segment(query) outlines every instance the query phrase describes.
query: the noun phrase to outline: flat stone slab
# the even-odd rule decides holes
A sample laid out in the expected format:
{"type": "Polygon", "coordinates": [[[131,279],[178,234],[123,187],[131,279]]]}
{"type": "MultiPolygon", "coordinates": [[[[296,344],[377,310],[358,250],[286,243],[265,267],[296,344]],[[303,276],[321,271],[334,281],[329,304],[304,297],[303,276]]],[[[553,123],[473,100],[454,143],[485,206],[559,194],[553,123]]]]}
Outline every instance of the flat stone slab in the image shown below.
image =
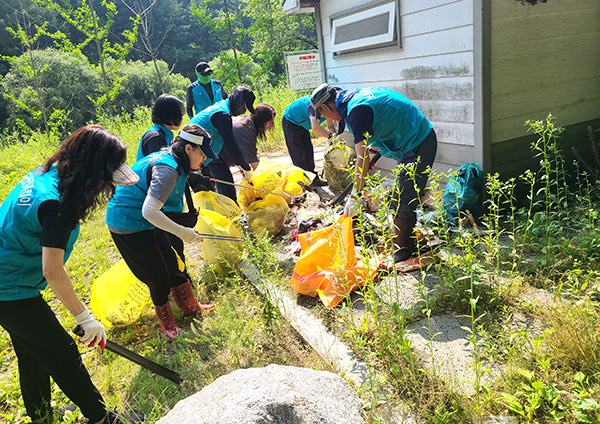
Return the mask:
{"type": "MultiPolygon", "coordinates": [[[[443,380],[451,389],[468,396],[475,394],[475,382],[477,376],[474,369],[475,358],[473,354],[473,346],[469,339],[471,333],[467,330],[471,325],[471,318],[449,315],[432,316],[429,321],[426,317],[407,327],[407,338],[411,341],[413,350],[419,355],[426,369],[443,380]]],[[[483,362],[481,366],[480,384],[489,384],[493,377],[499,373],[500,369],[491,367],[489,363],[483,362]]]]}

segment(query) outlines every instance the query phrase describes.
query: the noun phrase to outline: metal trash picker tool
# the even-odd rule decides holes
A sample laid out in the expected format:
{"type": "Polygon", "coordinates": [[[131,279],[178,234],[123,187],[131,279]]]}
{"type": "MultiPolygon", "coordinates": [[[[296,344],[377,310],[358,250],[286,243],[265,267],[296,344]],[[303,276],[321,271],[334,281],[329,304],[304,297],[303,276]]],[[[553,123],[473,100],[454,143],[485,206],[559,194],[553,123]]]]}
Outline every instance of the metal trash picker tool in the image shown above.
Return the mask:
{"type": "MultiPolygon", "coordinates": [[[[105,348],[147,369],[152,372],[165,378],[179,385],[183,380],[180,375],[180,374],[165,367],[136,353],[117,344],[107,340],[105,348]]],[[[79,336],[83,336],[84,332],[82,328],[77,325],[72,332],[79,336]]]]}
{"type": "Polygon", "coordinates": [[[240,237],[214,234],[208,234],[200,233],[196,231],[196,233],[199,237],[201,242],[204,239],[211,239],[223,241],[233,241],[242,242],[244,238],[240,237]]]}

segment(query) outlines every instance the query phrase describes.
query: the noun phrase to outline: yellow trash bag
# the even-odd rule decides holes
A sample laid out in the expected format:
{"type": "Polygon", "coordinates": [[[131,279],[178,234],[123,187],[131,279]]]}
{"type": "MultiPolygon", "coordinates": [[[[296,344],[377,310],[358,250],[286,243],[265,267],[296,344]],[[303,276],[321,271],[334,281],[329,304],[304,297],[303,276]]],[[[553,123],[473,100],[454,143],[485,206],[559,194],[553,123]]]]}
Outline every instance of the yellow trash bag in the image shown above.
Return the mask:
{"type": "Polygon", "coordinates": [[[356,258],[351,218],[343,215],[334,225],[320,230],[304,233],[298,236],[301,247],[301,255],[297,262],[292,278],[292,287],[299,293],[314,297],[318,295],[323,303],[327,308],[333,308],[347,295],[357,288],[362,286],[366,281],[375,277],[377,271],[376,267],[370,268],[363,266],[362,262],[356,258]]]}
{"type": "MultiPolygon", "coordinates": [[[[288,204],[291,204],[292,198],[290,197],[302,195],[304,191],[298,182],[310,185],[315,175],[292,165],[279,163],[265,159],[260,161],[259,165],[255,171],[252,181],[252,187],[259,189],[277,193],[291,195],[287,199],[288,204]]],[[[264,198],[267,193],[256,190],[242,188],[238,194],[238,202],[242,207],[246,207],[256,200],[264,198]]],[[[249,186],[244,181],[242,185],[249,186]]]]}
{"type": "MultiPolygon", "coordinates": [[[[247,181],[243,180],[238,184],[242,186],[238,192],[237,197],[237,201],[238,203],[244,211],[253,203],[264,198],[270,194],[262,191],[254,190],[254,188],[265,190],[268,190],[269,192],[281,194],[285,196],[283,193],[283,188],[287,182],[283,179],[278,179],[276,185],[272,187],[269,183],[269,189],[265,189],[259,183],[255,183],[254,178],[251,186],[247,181]]],[[[287,203],[286,198],[282,198],[287,203]]]]}
{"type": "MultiPolygon", "coordinates": [[[[203,259],[217,272],[224,276],[231,265],[233,267],[241,261],[243,250],[243,245],[242,241],[237,242],[211,239],[205,238],[200,242],[203,252],[203,259]]],[[[204,210],[199,210],[198,221],[195,228],[200,234],[221,235],[237,237],[243,238],[241,232],[234,219],[230,219],[219,213],[214,211],[204,210]]]]}
{"type": "Polygon", "coordinates": [[[244,208],[246,219],[250,228],[255,232],[261,232],[265,231],[272,236],[277,234],[283,229],[289,209],[288,203],[283,197],[272,194],[268,194],[262,199],[256,200],[248,206],[244,208]]]}
{"type": "Polygon", "coordinates": [[[124,260],[120,260],[103,274],[94,281],[91,290],[90,308],[106,327],[128,325],[139,319],[146,309],[152,305],[150,294],[148,287],[136,278],[129,268],[124,260]]]}
{"type": "MultiPolygon", "coordinates": [[[[192,197],[194,205],[198,210],[208,210],[217,212],[229,219],[235,219],[241,216],[242,212],[238,205],[233,200],[226,196],[210,191],[202,191],[194,194],[192,197]]],[[[187,204],[184,208],[187,209],[187,204]]]]}
{"type": "MultiPolygon", "coordinates": [[[[304,193],[304,189],[297,182],[301,182],[307,186],[311,184],[315,176],[315,174],[305,171],[300,168],[296,167],[290,167],[290,168],[282,170],[282,177],[286,178],[286,183],[283,189],[287,193],[293,196],[299,196],[304,193]]],[[[291,199],[287,202],[290,203],[291,199]]]]}

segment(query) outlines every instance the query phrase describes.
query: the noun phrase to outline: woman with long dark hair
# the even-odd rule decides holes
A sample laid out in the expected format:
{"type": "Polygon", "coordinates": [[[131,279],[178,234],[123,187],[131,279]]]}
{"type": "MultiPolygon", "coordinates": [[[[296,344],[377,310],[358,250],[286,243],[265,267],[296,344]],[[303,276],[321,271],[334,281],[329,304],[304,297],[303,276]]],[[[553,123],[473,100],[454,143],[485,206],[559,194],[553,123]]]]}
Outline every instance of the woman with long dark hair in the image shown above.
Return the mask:
{"type": "Polygon", "coordinates": [[[169,302],[169,292],[185,316],[195,316],[201,308],[194,298],[189,278],[186,273],[178,268],[177,256],[171,246],[169,235],[177,237],[188,243],[199,239],[194,229],[171,219],[176,213],[181,213],[183,206],[183,196],[187,179],[192,171],[198,168],[207,157],[215,159],[216,155],[211,148],[211,138],[205,130],[197,125],[191,124],[184,127],[175,138],[169,149],[152,154],[135,163],[133,169],[139,177],[139,182],[131,186],[118,188],[107,206],[106,221],[116,246],[134,275],[149,287],[156,314],[160,322],[162,332],[171,339],[182,331],[175,322],[169,302]]]}
{"type": "Polygon", "coordinates": [[[91,347],[97,345],[104,349],[106,335],[103,327],[78,298],[64,267],[79,233],[79,223],[89,217],[115,190],[115,184],[134,184],[138,177],[126,166],[126,147],[114,134],[99,126],[86,126],[78,130],[66,139],[44,165],[32,171],[21,180],[0,206],[0,325],[9,333],[18,361],[21,389],[26,410],[34,423],[52,422],[50,376],[92,423],[121,423],[114,413],[107,411],[102,397],[92,382],[73,339],[60,324],[50,307],[42,298],[41,292],[49,285],[60,302],[68,309],[83,332],[80,341],[91,347]]]}
{"type": "MultiPolygon", "coordinates": [[[[258,140],[266,141],[266,133],[273,128],[276,111],[272,106],[266,103],[261,103],[255,107],[255,112],[239,117],[233,118],[233,134],[245,159],[251,166],[254,171],[259,163],[258,151],[257,146],[258,140]]],[[[236,162],[225,146],[224,146],[219,155],[219,158],[230,166],[234,166],[236,162]]]]}

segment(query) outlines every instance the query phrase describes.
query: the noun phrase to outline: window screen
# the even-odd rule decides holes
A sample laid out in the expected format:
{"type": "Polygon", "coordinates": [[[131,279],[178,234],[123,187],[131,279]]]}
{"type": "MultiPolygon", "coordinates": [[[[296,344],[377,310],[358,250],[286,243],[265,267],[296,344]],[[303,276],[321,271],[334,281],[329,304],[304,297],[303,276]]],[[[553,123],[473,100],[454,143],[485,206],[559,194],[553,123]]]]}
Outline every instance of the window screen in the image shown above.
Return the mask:
{"type": "Polygon", "coordinates": [[[395,45],[399,46],[398,16],[398,0],[371,4],[336,16],[331,16],[332,28],[332,49],[334,54],[339,54],[395,45]]]}
{"type": "Polygon", "coordinates": [[[376,36],[388,33],[389,29],[388,27],[389,21],[389,12],[384,14],[372,17],[337,27],[337,30],[335,36],[335,44],[343,43],[363,38],[376,36]]]}

